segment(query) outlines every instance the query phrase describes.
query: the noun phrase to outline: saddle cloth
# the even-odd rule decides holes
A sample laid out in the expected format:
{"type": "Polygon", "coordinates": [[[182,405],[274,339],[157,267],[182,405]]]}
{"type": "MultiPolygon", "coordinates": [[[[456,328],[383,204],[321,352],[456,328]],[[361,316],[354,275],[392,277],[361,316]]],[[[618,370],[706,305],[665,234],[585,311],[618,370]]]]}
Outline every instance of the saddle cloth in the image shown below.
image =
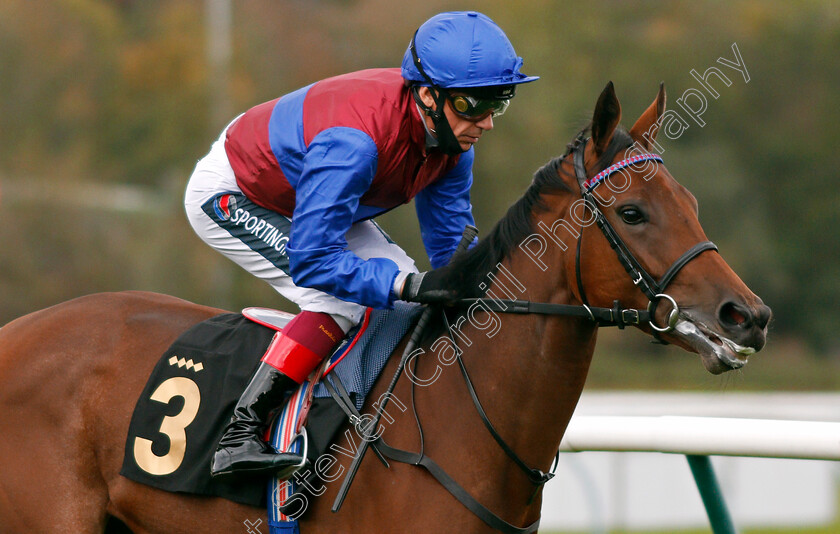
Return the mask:
{"type": "MultiPolygon", "coordinates": [[[[213,317],[187,330],[160,358],[138,400],[129,426],[121,475],[132,480],[167,491],[220,497],[252,506],[264,506],[266,502],[266,483],[243,480],[210,478],[210,462],[217,443],[239,397],[244,390],[276,330],[250,321],[240,313],[213,317]]],[[[367,331],[359,336],[354,346],[332,369],[343,381],[359,410],[363,405],[364,399],[396,346],[418,317],[419,307],[398,302],[394,310],[372,310],[367,331]]],[[[313,461],[325,451],[346,418],[324,386],[315,387],[312,406],[306,428],[310,446],[307,456],[313,461]]],[[[345,347],[339,347],[334,357],[343,353],[345,347]]]]}

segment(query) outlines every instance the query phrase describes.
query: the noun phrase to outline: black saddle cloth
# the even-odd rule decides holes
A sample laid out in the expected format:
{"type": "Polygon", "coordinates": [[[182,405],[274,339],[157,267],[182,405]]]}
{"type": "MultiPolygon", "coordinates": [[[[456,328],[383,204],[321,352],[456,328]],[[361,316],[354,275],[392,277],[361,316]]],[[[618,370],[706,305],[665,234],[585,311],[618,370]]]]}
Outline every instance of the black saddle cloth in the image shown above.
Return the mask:
{"type": "MultiPolygon", "coordinates": [[[[231,415],[236,402],[248,383],[275,331],[252,322],[240,314],[221,314],[190,328],[164,353],[154,369],[135,407],[126,441],[124,461],[120,474],[132,480],[167,491],[221,497],[237,502],[254,506],[263,506],[266,501],[266,486],[261,479],[239,480],[217,479],[210,477],[210,462],[221,434],[231,415]]],[[[306,429],[310,438],[309,458],[312,462],[325,451],[345,419],[344,414],[332,399],[314,399],[306,429]]]]}

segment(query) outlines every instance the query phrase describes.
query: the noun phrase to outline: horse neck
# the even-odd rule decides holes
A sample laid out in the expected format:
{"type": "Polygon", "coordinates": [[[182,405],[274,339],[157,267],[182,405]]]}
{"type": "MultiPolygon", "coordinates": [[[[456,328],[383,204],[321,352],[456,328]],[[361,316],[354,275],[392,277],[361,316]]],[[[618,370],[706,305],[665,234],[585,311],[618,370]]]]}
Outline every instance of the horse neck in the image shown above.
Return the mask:
{"type": "MultiPolygon", "coordinates": [[[[588,371],[595,345],[597,330],[591,322],[583,319],[532,314],[524,315],[498,313],[498,332],[492,337],[486,336],[464,352],[464,358],[474,377],[476,391],[493,391],[493,396],[485,401],[497,415],[493,422],[504,436],[522,443],[523,457],[527,457],[525,449],[533,449],[532,462],[541,463],[552,459],[581,393],[588,371]],[[506,426],[510,432],[502,432],[506,426]]],[[[568,278],[562,251],[558,250],[554,264],[558,267],[543,272],[523,254],[515,255],[499,271],[515,278],[524,290],[518,299],[559,304],[576,304],[568,278]]],[[[491,287],[491,291],[500,296],[502,292],[491,287]]],[[[569,247],[568,253],[573,253],[574,247],[569,247]]]]}
{"type": "MultiPolygon", "coordinates": [[[[594,349],[597,329],[588,321],[569,317],[486,313],[490,318],[483,328],[465,329],[472,338],[470,346],[463,347],[463,359],[489,419],[498,432],[523,461],[530,466],[547,471],[582,391],[594,349]]],[[[568,247],[568,251],[552,250],[550,262],[554,267],[544,272],[521,251],[515,252],[501,264],[488,295],[498,299],[513,296],[520,299],[561,304],[575,304],[566,266],[575,247],[568,247]]],[[[457,406],[450,404],[450,408],[461,412],[456,418],[474,422],[470,432],[461,431],[462,446],[474,449],[480,445],[485,462],[480,468],[486,473],[488,469],[501,470],[510,483],[501,488],[487,488],[486,502],[497,501],[513,512],[532,518],[539,512],[539,499],[529,504],[534,487],[479,424],[474,424],[477,418],[475,406],[461,396],[457,406]]]]}

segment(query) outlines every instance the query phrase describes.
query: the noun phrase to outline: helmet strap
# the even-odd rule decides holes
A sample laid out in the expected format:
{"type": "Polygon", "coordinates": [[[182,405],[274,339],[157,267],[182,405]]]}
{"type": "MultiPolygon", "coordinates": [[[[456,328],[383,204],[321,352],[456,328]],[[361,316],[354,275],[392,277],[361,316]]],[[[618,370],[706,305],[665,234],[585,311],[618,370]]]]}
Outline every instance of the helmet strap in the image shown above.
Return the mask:
{"type": "Polygon", "coordinates": [[[438,147],[445,155],[456,155],[464,152],[453,132],[444,111],[447,98],[447,94],[445,90],[437,85],[426,73],[417,54],[415,44],[417,30],[410,44],[410,49],[414,64],[418,71],[429,85],[429,89],[435,103],[434,109],[424,103],[418,93],[418,85],[412,87],[415,100],[424,112],[432,118],[438,143],[438,147]]]}
{"type": "Polygon", "coordinates": [[[414,85],[412,89],[415,101],[425,114],[431,118],[434,126],[434,134],[438,142],[437,146],[445,155],[457,155],[463,153],[464,151],[454,134],[443,110],[446,102],[446,95],[444,91],[438,88],[429,88],[435,103],[435,108],[428,106],[423,102],[418,93],[419,86],[414,85]]]}

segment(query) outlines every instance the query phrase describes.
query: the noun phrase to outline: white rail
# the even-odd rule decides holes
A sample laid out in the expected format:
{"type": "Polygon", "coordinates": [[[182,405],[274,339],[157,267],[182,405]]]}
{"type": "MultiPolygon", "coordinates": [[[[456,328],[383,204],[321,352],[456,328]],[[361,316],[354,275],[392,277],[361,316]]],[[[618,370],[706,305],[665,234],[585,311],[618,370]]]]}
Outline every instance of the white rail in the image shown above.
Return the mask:
{"type": "Polygon", "coordinates": [[[833,460],[840,460],[840,422],[826,422],[681,416],[581,416],[572,417],[559,450],[566,452],[597,451],[629,451],[675,453],[689,455],[708,455],[833,460]]]}

